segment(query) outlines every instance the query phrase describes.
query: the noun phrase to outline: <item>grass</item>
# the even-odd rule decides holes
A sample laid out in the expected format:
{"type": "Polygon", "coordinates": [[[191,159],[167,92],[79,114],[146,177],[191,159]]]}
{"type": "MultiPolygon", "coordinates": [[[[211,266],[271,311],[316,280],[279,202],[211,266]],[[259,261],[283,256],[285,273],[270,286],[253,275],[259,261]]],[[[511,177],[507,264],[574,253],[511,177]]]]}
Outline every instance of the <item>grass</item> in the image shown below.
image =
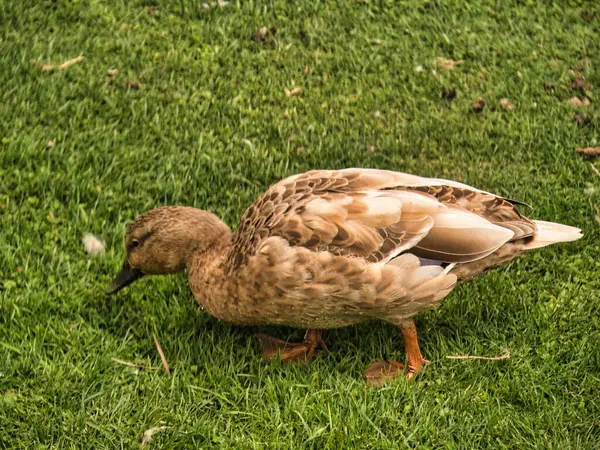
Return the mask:
{"type": "MultiPolygon", "coordinates": [[[[363,1],[231,2],[222,7],[205,8],[190,0],[113,2],[6,0],[0,9],[0,448],[139,448],[144,430],[159,426],[172,427],[155,434],[148,448],[600,448],[600,233],[597,221],[600,179],[574,149],[598,145],[600,85],[600,12],[594,2],[471,2],[363,1]],[[123,261],[122,234],[127,223],[143,210],[165,204],[193,205],[216,212],[234,227],[246,207],[273,181],[307,169],[353,167],[383,168],[460,180],[535,205],[529,215],[582,227],[586,237],[576,243],[544,249],[455,290],[438,309],[417,318],[423,354],[433,362],[411,385],[402,380],[378,389],[366,387],[360,373],[376,358],[403,358],[401,335],[391,326],[373,323],[327,332],[329,351],[304,367],[262,362],[250,329],[218,322],[196,308],[183,276],[144,279],[110,300],[102,292],[123,261]],[[79,239],[84,232],[93,232],[107,243],[105,257],[88,258],[79,239]],[[565,100],[582,93],[568,87],[576,76],[586,77],[591,106],[576,109],[565,100]],[[30,64],[30,59],[58,64],[82,54],[85,60],[63,71],[45,72],[30,64]],[[507,350],[512,356],[504,361],[450,360],[445,355],[501,355],[507,350]],[[159,339],[173,374],[167,378],[151,335],[159,339]],[[451,71],[434,66],[436,56],[464,61],[451,71]],[[270,29],[262,43],[251,39],[263,25],[270,29]],[[501,98],[509,98],[516,108],[507,112],[498,105],[501,98]],[[484,97],[486,108],[477,114],[470,105],[484,97]],[[135,362],[139,369],[115,362],[113,358],[135,362]],[[303,89],[289,98],[283,89],[303,89]]],[[[302,331],[276,328],[266,330],[280,337],[299,337],[302,331]]]]}

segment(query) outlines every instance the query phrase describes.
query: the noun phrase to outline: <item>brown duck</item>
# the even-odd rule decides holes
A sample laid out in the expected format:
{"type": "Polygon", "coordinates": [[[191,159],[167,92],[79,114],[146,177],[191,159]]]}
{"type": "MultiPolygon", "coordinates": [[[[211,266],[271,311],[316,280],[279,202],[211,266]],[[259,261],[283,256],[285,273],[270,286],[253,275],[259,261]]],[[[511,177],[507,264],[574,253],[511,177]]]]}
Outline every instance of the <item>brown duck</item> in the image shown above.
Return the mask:
{"type": "MultiPolygon", "coordinates": [[[[412,377],[427,362],[420,353],[413,316],[438,305],[456,284],[509,261],[530,250],[555,243],[577,240],[582,236],[578,228],[524,218],[515,207],[517,202],[452,181],[426,178],[390,171],[367,169],[347,169],[336,171],[312,171],[287,178],[273,185],[248,208],[234,234],[223,221],[210,212],[188,207],[170,206],[153,209],[139,216],[128,228],[124,238],[127,254],[123,267],[106,292],[113,294],[143,275],[171,274],[187,268],[190,286],[197,302],[216,318],[236,324],[255,325],[284,325],[308,330],[302,343],[291,343],[259,334],[265,358],[276,356],[289,360],[308,360],[323,343],[322,329],[341,327],[372,319],[380,319],[398,326],[403,335],[407,359],[407,376],[412,377]]],[[[365,374],[373,383],[402,374],[403,364],[391,361],[379,361],[372,364],[365,374]]]]}

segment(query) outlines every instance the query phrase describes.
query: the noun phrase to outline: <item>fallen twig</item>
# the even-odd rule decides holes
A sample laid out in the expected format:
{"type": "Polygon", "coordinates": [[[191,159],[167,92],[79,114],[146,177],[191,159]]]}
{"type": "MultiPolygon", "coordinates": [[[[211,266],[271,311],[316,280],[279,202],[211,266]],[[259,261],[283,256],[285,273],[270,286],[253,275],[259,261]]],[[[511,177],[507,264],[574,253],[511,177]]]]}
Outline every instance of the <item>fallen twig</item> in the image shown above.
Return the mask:
{"type": "Polygon", "coordinates": [[[501,356],[497,357],[474,356],[470,355],[445,356],[447,357],[445,358],[452,359],[462,359],[483,360],[501,360],[510,358],[510,353],[507,352],[507,353],[501,356]]]}
{"type": "Polygon", "coordinates": [[[77,57],[66,61],[59,65],[46,64],[42,64],[35,60],[31,58],[30,63],[35,66],[40,67],[42,71],[51,71],[55,70],[57,71],[65,69],[84,60],[84,56],[81,55],[77,57]]]}
{"type": "Polygon", "coordinates": [[[577,147],[576,152],[585,156],[600,156],[600,147],[589,147],[587,148],[578,148],[577,147]]]}
{"type": "Polygon", "coordinates": [[[138,368],[143,368],[143,366],[142,365],[127,361],[112,357],[111,356],[111,360],[114,362],[131,367],[138,368]]]}
{"type": "Polygon", "coordinates": [[[159,354],[164,368],[166,373],[170,376],[170,371],[169,366],[165,357],[162,349],[159,342],[154,334],[153,333],[153,337],[155,344],[155,345],[159,354]]]}
{"type": "Polygon", "coordinates": [[[152,439],[153,435],[158,432],[164,431],[173,428],[169,426],[159,426],[161,427],[156,427],[146,430],[143,434],[141,445],[142,448],[145,448],[152,439]]]}

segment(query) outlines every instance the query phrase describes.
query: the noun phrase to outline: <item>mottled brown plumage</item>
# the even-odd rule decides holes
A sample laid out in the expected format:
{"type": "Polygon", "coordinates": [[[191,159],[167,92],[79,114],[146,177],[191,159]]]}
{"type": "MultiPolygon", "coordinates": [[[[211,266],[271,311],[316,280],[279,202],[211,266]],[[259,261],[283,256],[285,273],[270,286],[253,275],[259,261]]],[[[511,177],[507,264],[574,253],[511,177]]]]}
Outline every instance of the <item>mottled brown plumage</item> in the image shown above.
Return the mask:
{"type": "MultiPolygon", "coordinates": [[[[191,289],[198,302],[213,316],[232,323],[254,325],[276,324],[315,330],[345,326],[371,319],[379,319],[398,325],[403,332],[411,374],[419,371],[425,361],[419,352],[413,316],[438,304],[453,288],[458,280],[465,280],[516,257],[528,250],[555,242],[575,240],[582,236],[577,228],[526,219],[515,208],[515,202],[453,181],[424,178],[396,172],[368,169],[348,169],[336,171],[313,171],[287,178],[273,185],[249,207],[235,233],[211,213],[187,207],[164,207],[149,211],[137,218],[126,232],[127,261],[109,291],[114,292],[143,274],[172,273],[187,267],[191,289]]],[[[284,358],[296,359],[303,353],[311,355],[322,342],[320,332],[308,333],[303,344],[284,346],[281,341],[264,339],[265,356],[274,354],[273,347],[278,345],[284,358]]],[[[371,367],[369,378],[382,366],[395,373],[400,364],[379,364],[371,367]]]]}

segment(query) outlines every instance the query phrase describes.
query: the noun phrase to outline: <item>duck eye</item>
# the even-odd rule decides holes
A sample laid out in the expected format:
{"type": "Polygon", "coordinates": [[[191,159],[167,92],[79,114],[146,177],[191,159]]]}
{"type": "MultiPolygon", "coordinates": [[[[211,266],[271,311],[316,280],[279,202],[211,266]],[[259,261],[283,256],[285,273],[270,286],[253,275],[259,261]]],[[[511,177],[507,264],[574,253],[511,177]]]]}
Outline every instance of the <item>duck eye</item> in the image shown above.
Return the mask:
{"type": "Polygon", "coordinates": [[[140,241],[137,239],[133,239],[130,243],[129,247],[131,248],[135,248],[139,246],[140,245],[140,241]]]}

